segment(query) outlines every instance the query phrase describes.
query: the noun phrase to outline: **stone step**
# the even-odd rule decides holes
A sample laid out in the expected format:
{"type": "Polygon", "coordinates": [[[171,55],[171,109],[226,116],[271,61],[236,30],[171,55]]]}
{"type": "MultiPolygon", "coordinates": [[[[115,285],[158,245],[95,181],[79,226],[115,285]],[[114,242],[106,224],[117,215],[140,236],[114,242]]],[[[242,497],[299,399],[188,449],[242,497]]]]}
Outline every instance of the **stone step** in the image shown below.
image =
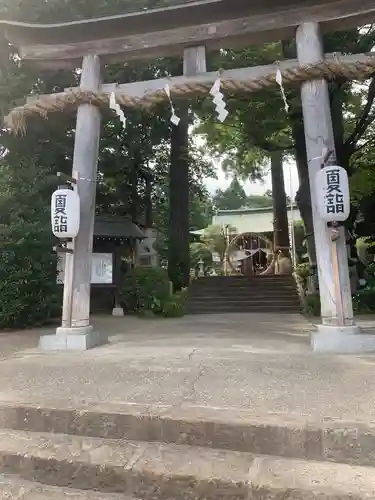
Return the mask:
{"type": "Polygon", "coordinates": [[[224,287],[216,286],[218,287],[210,286],[189,286],[189,293],[213,293],[236,294],[249,293],[254,295],[257,294],[262,294],[264,295],[270,293],[282,294],[283,293],[296,293],[297,289],[295,286],[290,286],[280,287],[276,286],[268,287],[250,287],[246,286],[242,287],[240,286],[224,287]]]}
{"type": "Polygon", "coordinates": [[[202,281],[228,281],[226,282],[235,281],[264,281],[262,282],[269,281],[290,281],[294,280],[293,275],[278,275],[272,274],[270,275],[260,275],[246,276],[242,275],[224,276],[206,276],[198,277],[197,280],[202,281]]]}
{"type": "Polygon", "coordinates": [[[96,492],[91,490],[79,490],[71,488],[62,488],[54,486],[49,486],[34,482],[21,479],[19,476],[10,474],[0,474],[0,499],[3,500],[138,500],[134,497],[126,496],[122,494],[113,494],[100,492],[96,492]]]}
{"type": "Polygon", "coordinates": [[[292,314],[296,314],[301,313],[301,309],[299,305],[284,305],[272,304],[272,303],[260,305],[242,304],[228,304],[225,306],[216,306],[214,302],[209,304],[197,305],[189,305],[188,303],[187,310],[188,314],[198,314],[241,313],[269,313],[292,314]]]}
{"type": "Polygon", "coordinates": [[[269,289],[275,287],[279,288],[283,288],[296,287],[295,281],[282,282],[278,282],[268,281],[264,282],[258,281],[236,281],[227,283],[223,281],[206,281],[194,280],[190,285],[191,287],[204,288],[209,287],[216,288],[214,287],[227,288],[229,289],[234,288],[256,289],[260,288],[269,289]]]}
{"type": "Polygon", "coordinates": [[[205,295],[193,295],[189,296],[189,303],[211,302],[216,301],[214,303],[227,305],[228,301],[235,304],[242,302],[245,304],[258,304],[260,305],[266,303],[276,303],[281,305],[285,304],[286,305],[291,303],[295,304],[299,303],[299,299],[297,294],[287,294],[275,296],[267,297],[259,297],[256,295],[230,295],[226,296],[220,295],[205,295]]]}
{"type": "Polygon", "coordinates": [[[297,295],[297,291],[296,288],[281,289],[277,288],[271,288],[268,290],[252,288],[253,289],[245,288],[238,288],[236,287],[231,289],[223,288],[225,289],[217,288],[201,288],[197,287],[195,288],[189,289],[189,295],[203,295],[201,294],[210,295],[210,294],[215,295],[242,296],[263,297],[282,296],[285,294],[293,295],[297,295]]]}
{"type": "Polygon", "coordinates": [[[8,430],[0,432],[0,467],[3,473],[17,474],[23,479],[60,487],[122,494],[148,500],[258,500],[262,499],[277,500],[281,498],[319,500],[367,500],[375,498],[375,468],[368,467],[280,458],[271,456],[259,456],[246,453],[180,445],[105,439],[57,434],[43,434],[8,430]]]}
{"type": "MultiPolygon", "coordinates": [[[[274,415],[254,416],[247,410],[189,406],[178,407],[172,406],[148,406],[128,403],[118,404],[111,403],[101,404],[72,404],[59,400],[48,403],[44,401],[20,404],[0,403],[0,428],[30,432],[53,433],[115,439],[126,439],[134,441],[160,442],[260,454],[272,455],[298,459],[323,461],[375,467],[375,424],[327,419],[316,422],[301,418],[293,419],[285,415],[274,415]]],[[[0,436],[6,436],[9,431],[5,430],[0,436]]]]}

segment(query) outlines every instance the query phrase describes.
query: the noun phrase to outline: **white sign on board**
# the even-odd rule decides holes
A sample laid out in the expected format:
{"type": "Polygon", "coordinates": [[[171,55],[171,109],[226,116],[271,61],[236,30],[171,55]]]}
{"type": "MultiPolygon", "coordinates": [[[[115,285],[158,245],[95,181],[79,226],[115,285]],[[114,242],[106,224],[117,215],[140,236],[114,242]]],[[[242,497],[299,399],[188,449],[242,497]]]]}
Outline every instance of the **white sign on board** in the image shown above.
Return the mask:
{"type": "Polygon", "coordinates": [[[337,166],[326,166],[317,173],[315,181],[316,195],[316,201],[320,217],[327,222],[340,222],[344,221],[349,217],[350,211],[350,198],[348,176],[344,168],[337,166]]]}
{"type": "MultiPolygon", "coordinates": [[[[91,284],[113,284],[113,253],[93,253],[91,261],[91,284]]],[[[63,284],[64,282],[65,258],[65,254],[60,254],[58,261],[58,268],[57,283],[63,284]]]]}

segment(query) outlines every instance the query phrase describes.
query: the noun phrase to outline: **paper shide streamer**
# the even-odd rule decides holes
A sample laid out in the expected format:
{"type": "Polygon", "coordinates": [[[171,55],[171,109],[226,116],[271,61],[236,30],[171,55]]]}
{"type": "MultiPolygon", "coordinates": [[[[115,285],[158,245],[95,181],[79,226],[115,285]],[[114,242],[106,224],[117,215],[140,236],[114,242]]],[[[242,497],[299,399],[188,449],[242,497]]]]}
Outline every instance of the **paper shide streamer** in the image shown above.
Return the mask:
{"type": "Polygon", "coordinates": [[[166,84],[164,90],[166,94],[169,101],[171,110],[171,114],[170,121],[176,126],[178,126],[180,122],[180,118],[176,115],[175,109],[171,98],[170,88],[168,84],[166,84]]]}
{"type": "Polygon", "coordinates": [[[212,100],[215,106],[219,121],[222,122],[226,119],[229,113],[226,108],[226,104],[224,100],[224,96],[221,90],[221,80],[219,76],[215,82],[209,93],[213,98],[212,100]]]}
{"type": "Polygon", "coordinates": [[[283,100],[286,113],[290,112],[289,111],[289,104],[288,104],[284,88],[283,84],[283,80],[282,75],[280,68],[278,68],[276,74],[276,82],[280,88],[281,96],[283,100]]]}
{"type": "Polygon", "coordinates": [[[110,109],[112,109],[116,114],[120,120],[122,124],[124,129],[126,128],[126,118],[119,104],[117,103],[116,98],[115,92],[110,93],[109,105],[110,109]]]}

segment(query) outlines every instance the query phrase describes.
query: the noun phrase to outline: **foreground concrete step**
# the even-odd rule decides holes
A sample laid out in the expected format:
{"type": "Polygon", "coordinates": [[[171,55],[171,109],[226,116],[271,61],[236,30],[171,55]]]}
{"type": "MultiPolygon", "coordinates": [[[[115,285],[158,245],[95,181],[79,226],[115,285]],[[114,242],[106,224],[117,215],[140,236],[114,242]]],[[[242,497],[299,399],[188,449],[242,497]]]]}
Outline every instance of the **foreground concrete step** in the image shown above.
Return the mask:
{"type": "Polygon", "coordinates": [[[277,458],[268,456],[259,457],[246,453],[155,443],[145,443],[52,434],[41,434],[7,430],[0,432],[0,466],[3,472],[18,474],[24,479],[56,486],[123,494],[138,497],[144,500],[270,500],[296,500],[367,500],[375,498],[375,468],[277,458]]]}
{"type": "Polygon", "coordinates": [[[80,490],[43,485],[43,484],[25,480],[16,475],[0,474],[0,499],[3,500],[138,500],[134,497],[125,496],[122,494],[112,494],[100,492],[96,492],[91,490],[80,490]]]}
{"type": "Polygon", "coordinates": [[[375,423],[368,423],[325,420],[320,422],[309,422],[302,419],[292,419],[285,415],[277,415],[253,416],[247,410],[187,406],[180,407],[164,406],[149,406],[134,404],[105,404],[77,405],[69,408],[64,400],[20,404],[0,403],[0,427],[8,429],[41,432],[47,432],[95,437],[171,443],[278,456],[310,460],[335,462],[375,467],[375,423]]]}

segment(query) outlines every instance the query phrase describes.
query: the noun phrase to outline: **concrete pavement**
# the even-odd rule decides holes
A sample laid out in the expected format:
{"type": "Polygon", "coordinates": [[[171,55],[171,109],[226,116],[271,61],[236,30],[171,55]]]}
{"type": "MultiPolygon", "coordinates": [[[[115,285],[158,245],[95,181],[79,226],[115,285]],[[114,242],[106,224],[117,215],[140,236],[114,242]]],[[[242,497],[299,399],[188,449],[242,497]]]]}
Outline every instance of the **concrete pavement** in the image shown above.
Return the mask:
{"type": "Polygon", "coordinates": [[[299,315],[285,315],[281,318],[254,314],[236,314],[220,316],[188,316],[179,319],[97,318],[94,325],[98,328],[106,328],[111,334],[111,344],[83,353],[64,352],[42,353],[35,349],[15,350],[7,354],[8,358],[0,361],[0,400],[21,402],[55,400],[68,402],[113,404],[128,403],[182,407],[204,407],[244,409],[251,415],[275,414],[315,421],[326,417],[349,420],[374,421],[375,382],[374,374],[375,356],[362,356],[317,355],[311,352],[308,341],[309,323],[299,315]]]}

